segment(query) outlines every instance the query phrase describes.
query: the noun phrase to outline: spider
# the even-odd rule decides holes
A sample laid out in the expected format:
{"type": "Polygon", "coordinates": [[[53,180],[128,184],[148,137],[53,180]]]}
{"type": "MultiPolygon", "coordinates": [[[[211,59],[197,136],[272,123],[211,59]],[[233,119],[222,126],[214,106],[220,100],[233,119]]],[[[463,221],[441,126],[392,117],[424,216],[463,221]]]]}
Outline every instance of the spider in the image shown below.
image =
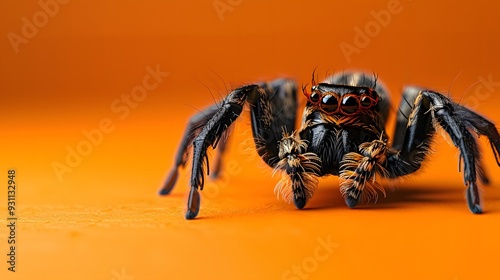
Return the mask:
{"type": "Polygon", "coordinates": [[[300,128],[296,129],[298,103],[296,83],[289,79],[280,79],[267,83],[259,83],[243,86],[234,90],[219,104],[214,105],[192,117],[189,122],[177,154],[174,165],[160,191],[161,196],[169,194],[175,185],[180,167],[184,167],[188,159],[188,149],[193,147],[190,189],[185,219],[194,219],[200,211],[200,196],[198,189],[203,190],[205,167],[209,175],[207,150],[210,146],[220,152],[212,175],[217,176],[221,165],[220,155],[225,149],[225,134],[230,132],[230,126],[240,115],[246,102],[250,105],[251,125],[256,149],[262,160],[276,172],[280,171],[283,177],[276,185],[275,192],[288,202],[293,201],[297,209],[303,209],[318,187],[318,178],[327,175],[339,176],[341,193],[348,207],[353,208],[360,202],[377,197],[377,190],[384,192],[376,180],[376,175],[387,178],[396,178],[410,174],[418,170],[429,152],[433,135],[440,129],[447,133],[459,151],[459,173],[462,167],[468,207],[472,213],[479,214],[482,210],[477,179],[486,185],[490,182],[482,167],[481,156],[476,139],[482,135],[488,137],[498,165],[500,166],[500,136],[494,124],[475,112],[434,91],[413,86],[405,87],[397,118],[396,129],[390,146],[385,128],[390,105],[388,92],[375,75],[368,76],[360,72],[348,72],[331,76],[321,83],[317,83],[313,72],[311,86],[308,93],[307,85],[301,88],[307,100],[303,113],[300,128]]]}

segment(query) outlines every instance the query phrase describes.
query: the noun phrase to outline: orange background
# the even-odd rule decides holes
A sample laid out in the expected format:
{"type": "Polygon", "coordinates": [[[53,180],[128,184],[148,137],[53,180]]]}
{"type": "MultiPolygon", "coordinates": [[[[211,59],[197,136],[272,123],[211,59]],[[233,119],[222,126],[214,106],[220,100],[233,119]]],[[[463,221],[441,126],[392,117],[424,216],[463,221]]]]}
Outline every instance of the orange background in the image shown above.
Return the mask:
{"type": "MultiPolygon", "coordinates": [[[[225,162],[231,166],[221,180],[208,183],[203,193],[202,208],[198,220],[186,222],[183,217],[189,173],[183,172],[171,197],[158,197],[156,193],[173,161],[173,157],[188,117],[226,93],[224,82],[231,88],[247,83],[286,76],[295,78],[299,84],[309,82],[313,68],[322,77],[329,73],[353,68],[376,72],[391,92],[395,109],[400,99],[399,92],[404,84],[419,84],[447,93],[499,123],[498,103],[500,86],[498,6],[488,1],[460,4],[455,1],[400,1],[401,12],[395,14],[348,60],[339,47],[340,43],[355,44],[356,28],[364,29],[374,21],[373,12],[386,11],[389,1],[237,1],[222,0],[218,3],[233,3],[234,7],[219,16],[212,1],[68,1],[16,53],[8,38],[10,31],[22,36],[23,16],[31,21],[40,8],[39,2],[6,0],[0,3],[0,95],[0,173],[14,167],[18,173],[18,273],[9,273],[5,262],[8,244],[6,226],[0,226],[0,279],[125,279],[121,273],[140,279],[306,279],[492,279],[499,275],[500,229],[500,177],[487,141],[481,140],[485,162],[492,178],[492,187],[483,188],[485,215],[471,215],[466,207],[461,174],[457,173],[457,151],[439,137],[424,171],[404,181],[386,182],[387,198],[354,210],[347,209],[339,193],[337,178],[322,179],[318,190],[303,212],[274,197],[273,188],[278,181],[253,153],[242,152],[253,145],[243,143],[250,135],[247,115],[238,122],[225,162]],[[74,149],[86,139],[82,132],[97,129],[102,119],[110,119],[115,130],[103,135],[102,141],[59,181],[52,167],[54,162],[64,163],[68,147],[74,149]],[[122,120],[110,105],[142,83],[147,66],[157,67],[170,74],[122,120]],[[336,244],[325,260],[314,260],[318,239],[330,240],[336,244]],[[311,265],[301,277],[286,273],[295,266],[311,265]],[[495,81],[489,88],[480,83],[481,77],[495,81]]],[[[0,223],[5,225],[7,182],[0,194],[0,223]]]]}

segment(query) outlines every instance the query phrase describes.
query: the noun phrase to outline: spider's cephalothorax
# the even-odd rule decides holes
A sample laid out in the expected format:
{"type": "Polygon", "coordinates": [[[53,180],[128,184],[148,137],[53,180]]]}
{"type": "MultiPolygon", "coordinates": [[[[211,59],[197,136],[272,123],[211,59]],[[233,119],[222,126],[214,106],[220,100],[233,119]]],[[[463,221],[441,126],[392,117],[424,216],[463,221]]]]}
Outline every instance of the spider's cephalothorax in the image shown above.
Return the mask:
{"type": "Polygon", "coordinates": [[[500,136],[494,124],[472,111],[454,102],[440,93],[416,87],[405,87],[399,109],[395,133],[390,146],[384,129],[390,105],[387,92],[377,80],[356,72],[336,75],[328,78],[325,82],[317,84],[313,76],[312,84],[309,90],[304,87],[303,92],[307,99],[300,128],[296,129],[297,93],[295,82],[285,79],[244,86],[233,91],[219,104],[215,105],[196,115],[190,120],[172,170],[159,194],[169,194],[176,182],[179,168],[187,163],[189,146],[193,147],[191,182],[186,219],[194,219],[199,212],[200,200],[198,188],[204,189],[204,168],[208,169],[207,149],[211,147],[219,149],[219,154],[211,174],[216,178],[221,164],[221,155],[225,148],[224,134],[229,132],[230,126],[241,113],[245,103],[249,103],[253,136],[258,154],[276,172],[280,172],[284,175],[275,188],[275,192],[286,200],[294,202],[297,208],[303,208],[316,190],[319,176],[335,175],[340,177],[340,190],[348,206],[355,207],[360,201],[377,197],[377,190],[383,192],[383,188],[376,182],[376,174],[386,178],[396,178],[418,171],[429,150],[431,140],[437,129],[442,129],[447,133],[460,152],[459,162],[463,169],[464,182],[467,188],[467,204],[473,213],[482,213],[477,180],[477,176],[484,184],[489,182],[483,169],[476,139],[482,135],[488,136],[499,167],[500,136]]]}

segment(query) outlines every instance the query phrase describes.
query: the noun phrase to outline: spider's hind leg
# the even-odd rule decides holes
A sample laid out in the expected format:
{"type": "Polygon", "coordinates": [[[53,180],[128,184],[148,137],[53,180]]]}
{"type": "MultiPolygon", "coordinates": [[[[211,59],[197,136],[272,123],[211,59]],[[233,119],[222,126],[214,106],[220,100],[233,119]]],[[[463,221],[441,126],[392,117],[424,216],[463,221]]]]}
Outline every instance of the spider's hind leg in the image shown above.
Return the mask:
{"type": "MultiPolygon", "coordinates": [[[[494,124],[478,114],[469,109],[462,106],[454,103],[454,108],[457,114],[460,118],[470,130],[475,132],[479,136],[483,135],[489,138],[491,146],[493,152],[498,165],[500,166],[500,136],[494,124]]],[[[478,167],[478,174],[483,184],[489,184],[490,181],[485,169],[483,169],[482,158],[479,158],[478,167]]]]}
{"type": "MultiPolygon", "coordinates": [[[[403,89],[402,99],[397,113],[396,127],[392,141],[392,148],[396,150],[402,150],[404,141],[407,130],[408,120],[415,105],[414,103],[419,93],[425,89],[413,86],[408,86],[403,89]]],[[[452,103],[457,114],[461,120],[468,123],[466,124],[467,128],[473,128],[475,123],[479,130],[486,132],[487,131],[496,131],[490,122],[484,122],[484,119],[468,109],[461,106],[455,103],[452,103]]],[[[489,179],[486,171],[483,167],[482,158],[477,158],[478,174],[479,178],[483,184],[489,184],[489,179]]],[[[427,135],[432,135],[435,131],[433,126],[426,124],[427,135]]],[[[427,153],[424,149],[428,144],[427,143],[421,147],[421,154],[427,153]]],[[[428,139],[424,136],[421,140],[428,139]]]]}
{"type": "MultiPolygon", "coordinates": [[[[189,155],[188,151],[194,139],[199,133],[204,124],[208,122],[215,114],[219,108],[218,105],[212,105],[212,106],[202,111],[190,118],[189,120],[176,155],[172,169],[170,171],[168,176],[159,192],[160,195],[168,195],[173,189],[177,181],[179,168],[184,167],[187,161],[189,155]]],[[[220,160],[221,154],[225,147],[225,141],[219,144],[220,151],[217,166],[220,166],[220,160]]]]}
{"type": "Polygon", "coordinates": [[[435,127],[440,127],[449,135],[454,144],[460,151],[459,162],[464,165],[463,172],[464,182],[467,188],[467,201],[470,211],[474,213],[482,213],[479,191],[476,180],[478,176],[486,181],[487,179],[482,169],[480,155],[475,133],[479,135],[486,135],[490,141],[498,163],[498,153],[500,146],[500,136],[493,124],[477,114],[453,102],[443,95],[433,91],[421,90],[414,99],[413,105],[409,116],[402,143],[396,145],[397,150],[393,150],[389,156],[387,164],[388,176],[393,178],[412,173],[419,169],[429,149],[431,138],[435,131],[435,127]]]}
{"type": "MultiPolygon", "coordinates": [[[[414,102],[418,95],[423,89],[418,87],[412,86],[408,86],[403,89],[402,99],[399,106],[397,111],[396,124],[393,137],[391,146],[393,149],[400,150],[402,149],[406,133],[408,123],[408,119],[410,115],[414,108],[414,102]]],[[[426,133],[434,133],[434,130],[432,126],[427,126],[428,131],[426,133]]]]}

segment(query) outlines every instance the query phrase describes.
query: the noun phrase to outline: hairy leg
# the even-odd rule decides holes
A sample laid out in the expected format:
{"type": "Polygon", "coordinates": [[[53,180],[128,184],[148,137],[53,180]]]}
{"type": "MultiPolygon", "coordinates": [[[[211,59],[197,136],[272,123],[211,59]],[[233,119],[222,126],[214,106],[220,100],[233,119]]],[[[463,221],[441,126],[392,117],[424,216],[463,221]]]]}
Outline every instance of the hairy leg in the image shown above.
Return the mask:
{"type": "Polygon", "coordinates": [[[500,138],[494,125],[479,115],[455,103],[445,96],[436,92],[426,90],[422,90],[415,98],[406,129],[403,142],[399,150],[392,150],[389,154],[387,164],[388,176],[393,178],[412,173],[419,169],[421,164],[429,150],[431,140],[436,128],[444,129],[460,152],[459,164],[463,163],[463,171],[464,183],[467,188],[467,200],[470,211],[474,213],[482,213],[480,198],[477,182],[477,177],[487,180],[481,165],[481,159],[476,138],[480,135],[486,135],[489,139],[498,163],[498,153],[500,146],[500,138]]]}
{"type": "Polygon", "coordinates": [[[167,195],[171,192],[175,185],[178,177],[179,168],[184,167],[187,161],[189,154],[188,150],[192,145],[193,140],[199,133],[202,127],[214,116],[218,109],[218,105],[214,105],[193,116],[188,123],[180,144],[178,148],[176,156],[174,160],[174,164],[162,187],[159,192],[160,195],[167,195]]]}
{"type": "MultiPolygon", "coordinates": [[[[290,80],[282,79],[267,83],[257,84],[241,87],[233,91],[225,98],[221,104],[215,105],[191,119],[180,147],[173,168],[168,177],[164,186],[160,192],[162,194],[168,194],[175,184],[179,167],[185,165],[188,155],[188,147],[193,146],[191,177],[190,183],[191,187],[188,202],[188,208],[186,214],[186,219],[192,219],[197,216],[200,206],[200,197],[198,189],[203,189],[205,177],[205,171],[210,174],[209,162],[206,149],[219,147],[219,156],[221,156],[225,148],[224,136],[230,129],[231,124],[237,119],[246,103],[250,104],[252,127],[254,138],[258,153],[267,164],[273,168],[279,162],[278,145],[282,131],[293,130],[295,126],[297,104],[295,84],[290,80]]],[[[220,157],[216,158],[215,173],[217,174],[220,169],[220,157]]]]}
{"type": "Polygon", "coordinates": [[[348,207],[354,208],[364,196],[367,200],[374,198],[376,200],[378,196],[377,189],[386,195],[383,189],[375,180],[376,173],[386,176],[385,164],[387,157],[387,145],[385,140],[373,140],[375,141],[362,143],[359,148],[360,153],[351,152],[345,155],[341,167],[340,176],[341,183],[340,188],[343,196],[348,207]]]}
{"type": "Polygon", "coordinates": [[[275,172],[280,170],[283,171],[282,178],[275,188],[275,193],[279,196],[281,195],[284,200],[288,202],[293,201],[298,210],[304,208],[306,204],[317,188],[318,182],[317,176],[319,176],[321,166],[321,162],[319,158],[316,154],[310,152],[306,152],[308,147],[306,141],[299,139],[297,134],[293,133],[290,135],[285,132],[279,146],[279,161],[275,168],[275,172]]]}

